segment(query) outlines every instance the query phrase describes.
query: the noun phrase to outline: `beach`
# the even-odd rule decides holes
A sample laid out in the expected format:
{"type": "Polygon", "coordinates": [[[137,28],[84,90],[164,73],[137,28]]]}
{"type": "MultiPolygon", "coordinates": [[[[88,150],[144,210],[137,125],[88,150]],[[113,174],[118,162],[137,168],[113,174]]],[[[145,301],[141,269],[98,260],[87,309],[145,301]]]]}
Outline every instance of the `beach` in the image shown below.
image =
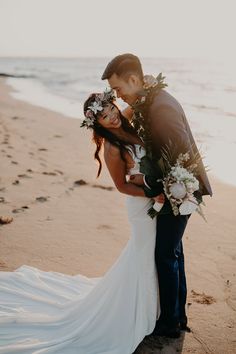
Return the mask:
{"type": "MultiPolygon", "coordinates": [[[[13,216],[13,222],[0,226],[0,271],[12,271],[25,264],[47,271],[61,272],[67,274],[81,274],[91,277],[102,276],[116,260],[129,238],[129,226],[125,206],[125,196],[116,190],[104,164],[101,177],[96,180],[97,166],[93,159],[94,147],[91,141],[91,133],[85,129],[80,129],[80,121],[46,109],[16,99],[10,96],[12,88],[6,84],[6,79],[0,79],[0,131],[1,135],[0,216],[13,216]]],[[[228,354],[236,352],[236,244],[235,236],[236,228],[235,207],[236,187],[221,182],[210,174],[210,179],[214,194],[212,198],[206,197],[204,211],[207,223],[197,213],[191,216],[184,238],[184,242],[188,288],[188,318],[192,333],[184,333],[179,340],[162,340],[155,342],[150,339],[140,345],[136,353],[203,353],[228,354]]]]}

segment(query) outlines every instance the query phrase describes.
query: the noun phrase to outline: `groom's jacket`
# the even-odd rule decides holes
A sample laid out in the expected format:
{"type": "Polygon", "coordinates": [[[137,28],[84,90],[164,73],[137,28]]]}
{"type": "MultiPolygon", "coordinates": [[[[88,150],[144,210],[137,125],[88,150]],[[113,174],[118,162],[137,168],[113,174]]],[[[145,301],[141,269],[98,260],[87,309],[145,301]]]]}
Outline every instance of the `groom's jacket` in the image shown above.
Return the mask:
{"type": "MultiPolygon", "coordinates": [[[[149,121],[151,134],[152,146],[152,151],[158,160],[161,156],[162,148],[164,148],[171,142],[177,154],[189,152],[190,156],[194,156],[198,151],[197,147],[192,134],[184,112],[181,106],[176,99],[164,90],[162,88],[159,92],[155,93],[150,104],[148,106],[145,113],[149,121]]],[[[200,185],[199,192],[200,196],[205,195],[212,195],[212,191],[202,160],[199,161],[198,168],[198,173],[197,177],[200,185]]],[[[155,196],[163,192],[163,188],[162,183],[158,182],[151,177],[146,175],[145,177],[146,183],[150,188],[144,187],[144,189],[146,196],[151,197],[155,196]]]]}

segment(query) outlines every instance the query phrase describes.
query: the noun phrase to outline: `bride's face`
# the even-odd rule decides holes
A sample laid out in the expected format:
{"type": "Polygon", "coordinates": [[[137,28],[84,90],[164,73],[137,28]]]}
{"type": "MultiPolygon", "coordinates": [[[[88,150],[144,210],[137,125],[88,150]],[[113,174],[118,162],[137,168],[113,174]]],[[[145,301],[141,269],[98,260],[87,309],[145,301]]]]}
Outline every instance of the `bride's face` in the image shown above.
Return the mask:
{"type": "Polygon", "coordinates": [[[101,113],[98,118],[97,121],[100,125],[107,129],[116,129],[120,127],[121,125],[121,121],[119,112],[118,108],[114,105],[113,104],[109,104],[107,105],[106,105],[101,113]]]}

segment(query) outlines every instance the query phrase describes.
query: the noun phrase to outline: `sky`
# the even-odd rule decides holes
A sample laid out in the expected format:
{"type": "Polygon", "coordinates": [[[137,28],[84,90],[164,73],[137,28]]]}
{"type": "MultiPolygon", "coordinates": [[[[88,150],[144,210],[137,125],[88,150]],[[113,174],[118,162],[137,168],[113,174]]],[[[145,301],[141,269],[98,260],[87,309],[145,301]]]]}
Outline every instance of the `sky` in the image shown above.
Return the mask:
{"type": "Polygon", "coordinates": [[[0,56],[89,57],[110,57],[127,51],[143,57],[217,57],[236,58],[235,42],[236,26],[235,16],[236,4],[235,0],[98,0],[0,0],[0,56]]]}

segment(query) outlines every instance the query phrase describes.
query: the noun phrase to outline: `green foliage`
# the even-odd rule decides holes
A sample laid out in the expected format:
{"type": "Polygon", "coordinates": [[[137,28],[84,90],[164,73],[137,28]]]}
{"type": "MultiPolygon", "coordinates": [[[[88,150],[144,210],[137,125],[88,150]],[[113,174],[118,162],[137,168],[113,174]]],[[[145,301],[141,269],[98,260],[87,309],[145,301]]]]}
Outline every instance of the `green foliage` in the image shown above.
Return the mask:
{"type": "Polygon", "coordinates": [[[152,145],[152,141],[149,120],[149,115],[146,113],[151,104],[154,97],[159,91],[168,85],[164,82],[165,77],[162,76],[161,72],[156,79],[157,82],[154,87],[147,88],[143,88],[139,93],[140,98],[132,107],[134,111],[134,115],[132,121],[132,123],[139,136],[143,141],[145,145],[146,153],[149,158],[153,159],[152,145]]]}

